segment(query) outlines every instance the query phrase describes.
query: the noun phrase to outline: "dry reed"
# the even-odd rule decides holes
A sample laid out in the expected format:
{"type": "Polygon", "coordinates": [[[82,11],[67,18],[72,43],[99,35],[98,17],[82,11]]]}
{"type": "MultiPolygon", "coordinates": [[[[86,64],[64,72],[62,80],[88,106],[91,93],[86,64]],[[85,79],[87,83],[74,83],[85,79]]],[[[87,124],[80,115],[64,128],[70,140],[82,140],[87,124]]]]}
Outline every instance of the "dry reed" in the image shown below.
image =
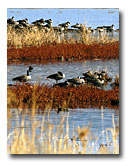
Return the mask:
{"type": "MultiPolygon", "coordinates": [[[[69,138],[69,128],[70,128],[68,120],[68,114],[67,116],[63,113],[61,116],[59,123],[57,126],[52,122],[51,123],[49,119],[50,111],[45,112],[42,116],[42,120],[40,121],[39,121],[35,119],[36,113],[35,109],[37,109],[36,105],[33,105],[33,109],[29,116],[32,117],[32,123],[31,128],[27,129],[30,124],[29,123],[31,122],[26,123],[25,121],[25,117],[28,113],[28,111],[24,110],[23,109],[22,115],[22,119],[21,123],[19,123],[20,119],[16,119],[17,123],[18,122],[15,126],[15,128],[11,129],[10,118],[12,117],[8,117],[8,144],[7,148],[9,154],[119,154],[119,143],[118,145],[119,132],[118,127],[116,130],[115,126],[114,117],[112,118],[113,124],[113,128],[108,128],[103,131],[102,132],[106,133],[106,137],[108,137],[107,133],[109,130],[112,134],[112,140],[107,139],[107,146],[103,144],[98,145],[98,139],[100,138],[94,136],[92,140],[92,134],[90,130],[89,126],[84,126],[86,127],[81,128],[78,126],[75,130],[74,128],[75,133],[73,135],[73,139],[69,138]],[[36,130],[40,128],[40,133],[36,134],[36,130]],[[66,127],[64,127],[64,123],[66,123],[66,127]],[[114,148],[110,149],[112,145],[114,148]],[[92,143],[90,144],[91,139],[92,141],[93,139],[92,143]],[[47,120],[45,117],[47,114],[47,120]]],[[[21,109],[17,109],[16,111],[18,115],[17,118],[19,118],[21,109]]],[[[8,111],[10,111],[10,108],[8,108],[8,111]]]]}
{"type": "MultiPolygon", "coordinates": [[[[43,44],[52,44],[56,43],[60,44],[61,43],[66,44],[83,43],[87,45],[89,45],[95,43],[102,44],[111,43],[115,42],[115,39],[109,39],[107,35],[105,34],[99,35],[98,38],[97,38],[92,35],[87,35],[86,30],[86,25],[83,29],[83,30],[78,33],[79,32],[75,32],[77,33],[81,36],[78,40],[71,37],[67,39],[66,37],[62,37],[62,35],[63,33],[57,32],[56,33],[52,27],[49,31],[45,31],[47,30],[43,28],[41,29],[35,26],[32,26],[31,29],[26,28],[22,29],[16,29],[12,26],[8,25],[7,28],[7,48],[11,48],[15,47],[16,48],[29,47],[34,46],[39,47],[43,44]]],[[[68,33],[69,32],[64,32],[64,33],[68,33]]]]}

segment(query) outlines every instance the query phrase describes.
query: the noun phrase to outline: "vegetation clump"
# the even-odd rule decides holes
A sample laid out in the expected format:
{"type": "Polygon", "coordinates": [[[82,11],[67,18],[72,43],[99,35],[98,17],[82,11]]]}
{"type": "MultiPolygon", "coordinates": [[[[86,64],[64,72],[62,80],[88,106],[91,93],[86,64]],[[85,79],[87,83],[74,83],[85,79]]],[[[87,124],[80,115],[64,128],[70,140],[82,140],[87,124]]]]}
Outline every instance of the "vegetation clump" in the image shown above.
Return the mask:
{"type": "Polygon", "coordinates": [[[50,87],[47,85],[41,84],[43,85],[33,85],[26,83],[22,84],[18,84],[11,87],[8,87],[8,96],[10,101],[10,107],[14,107],[18,108],[21,104],[25,106],[27,105],[29,109],[30,108],[32,107],[34,100],[38,107],[39,108],[43,110],[47,109],[47,105],[48,107],[52,105],[52,109],[57,109],[57,105],[63,106],[64,103],[64,107],[73,109],[76,108],[86,108],[90,107],[95,108],[101,108],[101,106],[103,106],[109,108],[115,108],[115,109],[119,108],[119,87],[115,87],[114,89],[110,90],[106,90],[98,89],[98,88],[91,85],[87,85],[76,87],[71,86],[64,88],[66,87],[50,87]],[[10,98],[11,95],[16,96],[10,98]],[[118,104],[113,104],[114,102],[117,103],[118,100],[118,104]],[[33,93],[34,95],[34,99],[33,98],[33,93]]]}

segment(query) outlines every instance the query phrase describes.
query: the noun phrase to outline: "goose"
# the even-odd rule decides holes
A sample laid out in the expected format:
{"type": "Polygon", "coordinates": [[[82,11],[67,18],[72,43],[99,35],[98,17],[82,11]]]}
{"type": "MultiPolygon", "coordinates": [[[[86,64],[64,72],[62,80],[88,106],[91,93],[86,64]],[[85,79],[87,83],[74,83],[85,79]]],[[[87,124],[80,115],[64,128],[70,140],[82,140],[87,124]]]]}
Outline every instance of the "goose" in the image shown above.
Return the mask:
{"type": "Polygon", "coordinates": [[[93,73],[99,77],[101,76],[101,72],[96,71],[93,73]]]}
{"type": "Polygon", "coordinates": [[[114,25],[113,24],[110,26],[103,26],[104,29],[111,32],[112,31],[114,30],[114,25]]]}
{"type": "Polygon", "coordinates": [[[20,23],[16,21],[15,21],[14,17],[7,19],[7,23],[11,25],[16,25],[20,23]]]}
{"type": "Polygon", "coordinates": [[[99,76],[96,78],[102,78],[102,79],[106,77],[107,75],[108,74],[104,71],[99,72],[95,71],[94,74],[95,75],[99,76]]]}
{"type": "Polygon", "coordinates": [[[21,24],[17,24],[19,25],[15,25],[15,29],[23,29],[25,27],[21,24]]]}
{"type": "Polygon", "coordinates": [[[62,82],[54,85],[54,86],[65,87],[69,85],[70,85],[70,83],[66,81],[64,82],[62,82]]]}
{"type": "Polygon", "coordinates": [[[26,82],[30,80],[31,80],[31,75],[30,77],[29,72],[31,72],[33,68],[34,67],[29,66],[29,70],[28,68],[27,73],[26,75],[22,75],[14,78],[12,79],[13,81],[26,82]]]}
{"type": "Polygon", "coordinates": [[[84,73],[83,74],[85,78],[92,78],[92,73],[93,75],[92,71],[89,70],[88,72],[84,73]]]}
{"type": "Polygon", "coordinates": [[[52,24],[50,23],[48,23],[43,26],[44,27],[51,28],[52,26],[52,24]]]}
{"type": "Polygon", "coordinates": [[[102,70],[100,74],[104,76],[108,73],[106,72],[103,70],[103,72],[102,70]]]}
{"type": "Polygon", "coordinates": [[[60,80],[64,78],[65,78],[65,76],[62,72],[58,71],[59,72],[48,76],[47,79],[49,78],[52,79],[56,80],[56,84],[58,81],[59,80],[60,80]]]}
{"type": "Polygon", "coordinates": [[[14,16],[12,16],[12,18],[7,19],[7,23],[11,24],[15,22],[14,16]]]}
{"type": "Polygon", "coordinates": [[[21,20],[16,21],[22,24],[23,23],[28,23],[28,19],[26,18],[22,20],[21,20]]]}
{"type": "Polygon", "coordinates": [[[65,27],[63,28],[68,28],[68,27],[70,24],[70,22],[66,22],[66,23],[59,24],[58,26],[65,27]]]}
{"type": "Polygon", "coordinates": [[[91,79],[87,81],[91,83],[95,86],[103,86],[104,84],[104,80],[100,79],[101,78],[97,79],[98,78],[94,79],[91,79]]]}
{"type": "Polygon", "coordinates": [[[46,21],[42,18],[37,21],[44,23],[46,21]]]}
{"type": "Polygon", "coordinates": [[[46,23],[51,24],[53,23],[53,20],[51,19],[47,20],[45,20],[46,23]]]}
{"type": "Polygon", "coordinates": [[[32,66],[29,66],[29,70],[30,72],[34,69],[33,68],[32,66]]]}
{"type": "Polygon", "coordinates": [[[33,22],[32,23],[32,24],[37,25],[45,25],[45,20],[43,19],[39,19],[41,20],[37,20],[33,22]]]}
{"type": "Polygon", "coordinates": [[[80,29],[82,26],[82,24],[80,24],[76,23],[76,24],[71,26],[72,28],[76,28],[80,29]]]}
{"type": "Polygon", "coordinates": [[[104,30],[104,26],[102,27],[98,27],[95,29],[99,32],[103,32],[104,30]]]}
{"type": "Polygon", "coordinates": [[[66,81],[68,82],[75,85],[80,85],[85,83],[85,80],[79,77],[75,78],[69,79],[66,81]]]}

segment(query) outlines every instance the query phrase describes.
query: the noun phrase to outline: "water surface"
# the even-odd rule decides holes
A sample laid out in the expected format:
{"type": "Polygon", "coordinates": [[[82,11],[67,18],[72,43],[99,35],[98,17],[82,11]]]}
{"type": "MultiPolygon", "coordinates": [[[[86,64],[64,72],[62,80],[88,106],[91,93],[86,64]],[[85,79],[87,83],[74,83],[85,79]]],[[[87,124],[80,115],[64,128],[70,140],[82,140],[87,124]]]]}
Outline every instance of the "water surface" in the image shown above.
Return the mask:
{"type": "MultiPolygon", "coordinates": [[[[32,80],[29,82],[33,83],[37,83],[43,84],[41,83],[52,85],[55,83],[55,80],[48,80],[46,79],[48,75],[56,73],[59,71],[63,72],[64,73],[66,77],[58,82],[62,82],[66,80],[67,79],[78,77],[82,77],[83,76],[82,73],[89,71],[87,70],[96,71],[100,71],[105,70],[107,71],[109,76],[113,78],[113,82],[117,74],[119,74],[119,60],[115,60],[103,61],[99,60],[93,61],[86,60],[88,61],[78,62],[59,62],[55,63],[39,64],[33,64],[32,67],[34,68],[32,72],[31,71],[32,80]]],[[[17,64],[19,65],[13,64],[9,64],[7,68],[7,83],[9,84],[13,84],[12,78],[23,74],[26,74],[26,70],[27,70],[29,65],[32,65],[30,64],[26,64],[28,65],[22,64],[17,64]]],[[[111,89],[111,87],[107,85],[107,89],[111,89]]]]}
{"type": "MultiPolygon", "coordinates": [[[[56,110],[52,110],[49,115],[47,112],[45,115],[45,120],[50,124],[54,124],[54,128],[53,130],[56,134],[57,128],[63,115],[64,118],[65,116],[63,138],[66,132],[66,127],[67,119],[68,117],[69,131],[69,141],[71,141],[74,135],[77,139],[78,144],[79,143],[80,143],[77,132],[77,127],[80,126],[80,128],[89,127],[90,131],[90,136],[88,142],[88,146],[94,144],[94,149],[93,153],[95,153],[100,144],[106,145],[111,151],[113,148],[112,133],[108,131],[108,135],[109,141],[106,140],[106,129],[111,128],[113,129],[113,123],[112,116],[114,117],[114,121],[115,127],[119,127],[119,110],[107,109],[94,109],[88,108],[90,109],[70,109],[68,113],[66,112],[62,112],[58,114],[57,114],[56,110]],[[97,137],[97,142],[96,140],[97,137]]],[[[24,130],[26,130],[28,135],[31,137],[32,127],[32,123],[37,121],[40,125],[36,128],[36,136],[40,135],[40,142],[43,138],[43,135],[40,134],[41,130],[42,120],[44,115],[43,113],[41,114],[37,114],[33,119],[30,115],[26,114],[25,113],[24,122],[24,130]]],[[[26,110],[22,110],[12,109],[11,110],[13,116],[8,120],[8,126],[10,126],[10,130],[7,131],[11,133],[12,133],[15,128],[20,130],[22,126],[21,122],[23,118],[23,112],[26,110]]],[[[8,141],[8,144],[11,144],[11,141],[13,137],[13,133],[11,137],[8,141]]],[[[47,122],[42,125],[47,128],[47,122]]],[[[37,147],[39,142],[37,142],[36,141],[37,147]]],[[[119,137],[118,139],[118,144],[119,142],[119,137]]]]}

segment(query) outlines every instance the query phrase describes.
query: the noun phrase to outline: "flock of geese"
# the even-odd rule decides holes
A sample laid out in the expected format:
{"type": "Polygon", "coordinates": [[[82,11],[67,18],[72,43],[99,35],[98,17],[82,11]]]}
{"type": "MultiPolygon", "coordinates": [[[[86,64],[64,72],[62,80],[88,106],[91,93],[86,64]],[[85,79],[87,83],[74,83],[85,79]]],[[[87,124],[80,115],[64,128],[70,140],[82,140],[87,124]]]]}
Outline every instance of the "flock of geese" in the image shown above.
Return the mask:
{"type": "MultiPolygon", "coordinates": [[[[58,83],[58,81],[63,79],[64,77],[65,79],[65,74],[64,74],[60,71],[57,72],[57,73],[49,75],[46,79],[52,79],[56,81],[56,84],[55,82],[54,86],[65,87],[71,85],[76,86],[86,84],[91,84],[95,86],[101,87],[106,84],[104,83],[111,82],[112,80],[112,78],[108,76],[107,72],[103,71],[99,72],[86,71],[88,72],[83,73],[83,77],[80,77],[68,79],[64,82],[62,82],[58,83]]],[[[29,66],[29,69],[27,70],[27,74],[16,77],[15,77],[11,80],[21,82],[26,82],[30,80],[31,80],[30,72],[32,72],[33,68],[32,66],[29,66]]],[[[117,85],[115,86],[119,86],[119,74],[116,78],[114,83],[112,83],[112,86],[117,85]]]]}
{"type": "MultiPolygon", "coordinates": [[[[55,30],[59,31],[70,30],[75,30],[75,29],[83,31],[82,30],[84,29],[84,25],[82,24],[76,23],[76,24],[71,26],[71,28],[74,28],[72,29],[68,29],[71,23],[68,21],[64,23],[59,24],[58,27],[54,27],[52,26],[53,20],[51,19],[46,20],[42,18],[38,20],[34,21],[30,24],[28,23],[28,19],[26,18],[21,20],[15,21],[14,17],[7,19],[7,23],[8,25],[12,25],[15,29],[21,29],[26,28],[31,29],[33,27],[44,28],[48,30],[50,30],[52,28],[55,30]]],[[[90,27],[86,28],[86,32],[88,33],[92,33],[97,31],[98,32],[115,32],[113,31],[119,32],[119,29],[116,29],[116,31],[113,24],[110,26],[104,26],[98,27],[95,29],[94,29],[90,27]]]]}

